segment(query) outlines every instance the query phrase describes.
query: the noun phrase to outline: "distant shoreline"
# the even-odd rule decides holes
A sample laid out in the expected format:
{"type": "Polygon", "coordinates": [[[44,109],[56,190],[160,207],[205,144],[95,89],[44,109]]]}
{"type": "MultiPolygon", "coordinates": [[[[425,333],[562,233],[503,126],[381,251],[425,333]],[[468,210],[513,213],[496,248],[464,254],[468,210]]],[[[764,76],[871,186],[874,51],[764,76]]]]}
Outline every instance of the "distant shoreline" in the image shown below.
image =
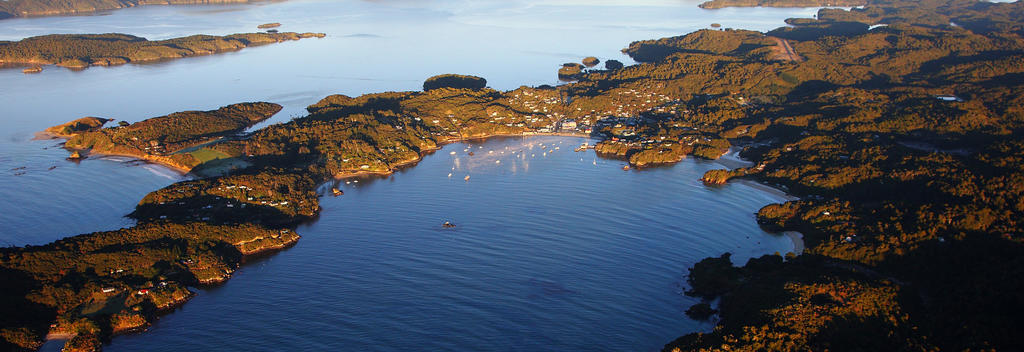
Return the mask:
{"type": "Polygon", "coordinates": [[[58,16],[86,15],[102,11],[108,11],[141,6],[162,5],[166,6],[175,5],[219,5],[261,2],[266,0],[146,0],[96,0],[87,2],[79,0],[66,1],[62,4],[45,3],[47,4],[30,3],[24,0],[6,0],[0,3],[0,20],[15,18],[32,18],[58,16]]]}

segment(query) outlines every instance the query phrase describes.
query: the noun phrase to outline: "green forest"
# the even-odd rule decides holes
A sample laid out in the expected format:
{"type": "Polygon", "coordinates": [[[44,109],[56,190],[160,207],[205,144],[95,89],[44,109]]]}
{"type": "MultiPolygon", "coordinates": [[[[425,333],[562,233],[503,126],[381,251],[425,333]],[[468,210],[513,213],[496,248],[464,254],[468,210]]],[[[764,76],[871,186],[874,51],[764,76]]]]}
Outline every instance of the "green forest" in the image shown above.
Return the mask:
{"type": "MultiPolygon", "coordinates": [[[[729,29],[699,31],[682,36],[633,42],[624,51],[641,64],[603,69],[575,66],[571,83],[496,91],[474,78],[439,84],[434,78],[427,91],[378,93],[355,97],[334,94],[307,108],[309,115],[240,136],[204,143],[203,148],[221,157],[201,160],[191,168],[198,171],[232,159],[239,167],[208,177],[176,183],[145,196],[131,215],[140,225],[129,229],[76,236],[47,245],[0,250],[0,272],[11,285],[3,293],[1,337],[10,349],[34,349],[47,332],[76,332],[69,346],[93,351],[112,334],[152,322],[157,308],[187,299],[187,286],[223,281],[246,254],[283,247],[297,239],[292,226],[319,213],[317,186],[333,178],[364,174],[388,174],[453,141],[499,135],[552,133],[567,125],[601,140],[596,151],[639,167],[676,162],[688,157],[716,158],[736,146],[753,167],[709,171],[703,178],[710,188],[742,177],[782,188],[800,199],[761,208],[756,219],[766,231],[801,231],[807,248],[801,256],[770,255],[743,263],[732,263],[728,254],[700,261],[686,276],[688,294],[704,299],[687,314],[716,322],[712,332],[688,334],[666,344],[665,351],[946,350],[1024,350],[1013,330],[1023,322],[1022,227],[1024,196],[1024,4],[966,0],[876,1],[861,8],[820,10],[816,19],[789,19],[789,25],[766,33],[729,29]]],[[[140,137],[196,142],[215,127],[180,130],[139,130],[140,137]]],[[[113,133],[115,127],[80,135],[113,133]]],[[[552,65],[553,75],[567,66],[552,65]]],[[[131,145],[131,138],[113,144],[131,145]]]]}

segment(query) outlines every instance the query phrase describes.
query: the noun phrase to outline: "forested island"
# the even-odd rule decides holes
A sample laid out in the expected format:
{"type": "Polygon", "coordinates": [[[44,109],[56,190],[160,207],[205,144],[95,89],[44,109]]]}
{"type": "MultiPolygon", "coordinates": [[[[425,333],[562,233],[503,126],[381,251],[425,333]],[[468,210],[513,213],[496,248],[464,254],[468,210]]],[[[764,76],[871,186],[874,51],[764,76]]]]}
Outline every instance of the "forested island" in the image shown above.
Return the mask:
{"type": "Polygon", "coordinates": [[[76,69],[82,69],[92,66],[110,66],[213,54],[239,50],[243,48],[306,38],[321,38],[326,35],[322,33],[306,33],[284,32],[282,33],[244,33],[222,36],[200,35],[154,41],[131,35],[114,33],[106,34],[59,34],[30,37],[16,42],[0,41],[0,64],[43,65],[54,65],[76,69]]]}
{"type": "MultiPolygon", "coordinates": [[[[309,115],[247,134],[203,143],[202,147],[245,166],[214,176],[176,183],[145,196],[130,216],[139,221],[135,228],[76,236],[46,245],[0,249],[0,279],[9,284],[0,308],[0,333],[7,349],[36,349],[47,333],[70,335],[69,349],[96,350],[108,336],[152,323],[157,313],[189,297],[187,286],[224,281],[247,254],[284,247],[298,239],[293,227],[320,212],[317,187],[330,179],[367,173],[386,174],[413,163],[447,142],[499,135],[525,135],[563,131],[584,132],[599,139],[598,152],[642,167],[670,163],[692,156],[715,159],[732,147],[744,147],[741,155],[755,163],[752,167],[708,172],[703,179],[711,188],[739,177],[782,187],[801,199],[767,206],[758,211],[758,222],[769,231],[796,230],[804,234],[806,249],[801,256],[768,255],[735,268],[727,255],[703,260],[690,270],[688,294],[707,299],[687,312],[698,319],[717,318],[713,332],[688,334],[666,345],[664,350],[1018,350],[1024,348],[1014,332],[1024,318],[1022,225],[1024,210],[1024,4],[966,0],[876,1],[859,10],[822,9],[816,19],[791,19],[788,26],[765,33],[739,30],[704,30],[677,37],[634,42],[624,51],[642,64],[605,70],[579,68],[570,84],[501,91],[481,87],[482,78],[432,79],[428,91],[378,93],[355,97],[332,95],[307,108],[309,115]]],[[[169,127],[155,134],[202,142],[200,130],[169,127]]],[[[113,135],[117,126],[78,135],[113,135]]],[[[116,145],[133,144],[122,137],[116,145]]]]}
{"type": "Polygon", "coordinates": [[[146,5],[171,5],[243,3],[254,2],[250,0],[6,0],[0,2],[0,19],[16,17],[26,17],[76,14],[146,5]]]}

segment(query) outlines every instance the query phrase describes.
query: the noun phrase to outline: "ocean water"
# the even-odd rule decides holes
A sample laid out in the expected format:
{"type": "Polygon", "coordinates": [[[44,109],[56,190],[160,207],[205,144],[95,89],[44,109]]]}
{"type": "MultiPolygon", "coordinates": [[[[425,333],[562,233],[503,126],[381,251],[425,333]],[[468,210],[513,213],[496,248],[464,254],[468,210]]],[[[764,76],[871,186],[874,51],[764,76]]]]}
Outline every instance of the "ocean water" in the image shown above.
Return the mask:
{"type": "MultiPolygon", "coordinates": [[[[722,167],[712,162],[688,160],[670,167],[622,172],[620,162],[571,151],[580,138],[493,139],[481,146],[505,158],[533,143],[536,154],[521,159],[491,159],[489,154],[468,158],[461,152],[468,144],[452,145],[392,177],[344,184],[346,196],[324,199],[320,219],[298,229],[305,238],[293,248],[248,264],[223,286],[198,290],[199,296],[178,311],[164,317],[147,333],[118,337],[106,350],[277,350],[281,349],[382,350],[550,350],[554,349],[651,350],[686,332],[709,329],[711,324],[692,321],[681,314],[694,300],[681,294],[686,269],[701,258],[730,250],[739,259],[792,249],[789,239],[761,232],[755,225],[753,211],[782,198],[739,184],[710,188],[697,181],[704,170],[722,167]],[[544,157],[540,144],[562,143],[559,150],[544,157]],[[459,226],[445,231],[439,226],[448,219],[459,226]]],[[[187,178],[166,168],[124,158],[90,158],[80,162],[68,162],[58,140],[33,139],[36,131],[87,115],[134,121],[184,110],[207,110],[242,101],[271,101],[286,107],[265,124],[284,122],[304,114],[304,108],[327,95],[420,89],[423,79],[442,72],[483,75],[495,89],[512,89],[522,85],[558,84],[556,68],[590,55],[631,63],[620,51],[634,40],[679,35],[717,23],[727,27],[767,30],[782,25],[786,17],[809,17],[817,9],[698,9],[698,1],[653,0],[563,1],[421,1],[291,0],[282,2],[217,6],[148,6],[80,16],[0,20],[0,41],[44,34],[122,32],[157,40],[194,34],[225,34],[255,31],[258,23],[281,22],[283,31],[326,32],[328,37],[249,48],[236,52],[146,64],[72,70],[48,66],[41,74],[25,75],[18,69],[0,69],[0,244],[5,247],[47,243],[70,235],[130,226],[134,223],[124,217],[146,193],[187,178]]]]}

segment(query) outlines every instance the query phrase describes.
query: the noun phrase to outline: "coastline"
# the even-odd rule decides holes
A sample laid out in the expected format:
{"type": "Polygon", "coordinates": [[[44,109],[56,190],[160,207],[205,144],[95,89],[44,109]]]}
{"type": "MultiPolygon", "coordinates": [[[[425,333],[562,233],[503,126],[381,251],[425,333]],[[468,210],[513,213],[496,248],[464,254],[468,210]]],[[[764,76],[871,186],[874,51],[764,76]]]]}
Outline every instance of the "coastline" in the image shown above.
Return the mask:
{"type": "MultiPolygon", "coordinates": [[[[84,149],[80,151],[88,151],[86,157],[94,155],[101,156],[117,156],[133,158],[139,160],[162,166],[172,170],[184,176],[190,174],[193,168],[190,168],[172,163],[163,161],[164,157],[145,155],[137,155],[129,153],[103,152],[84,149]]],[[[72,149],[73,150],[79,150],[77,149],[72,149]]]]}
{"type": "Polygon", "coordinates": [[[802,255],[805,249],[805,245],[802,234],[798,232],[794,231],[786,231],[782,234],[786,236],[792,241],[794,246],[793,253],[796,255],[802,255]]]}
{"type": "MultiPolygon", "coordinates": [[[[789,194],[782,189],[773,187],[769,185],[754,180],[743,178],[735,178],[727,182],[731,182],[744,185],[754,189],[783,199],[783,201],[792,201],[799,200],[800,198],[789,194]]],[[[723,154],[721,158],[714,160],[719,164],[731,169],[753,166],[755,163],[745,160],[739,156],[740,147],[732,146],[729,151],[723,154]]],[[[800,256],[806,248],[802,233],[795,231],[782,231],[781,235],[788,237],[793,245],[793,253],[800,256]]]]}

